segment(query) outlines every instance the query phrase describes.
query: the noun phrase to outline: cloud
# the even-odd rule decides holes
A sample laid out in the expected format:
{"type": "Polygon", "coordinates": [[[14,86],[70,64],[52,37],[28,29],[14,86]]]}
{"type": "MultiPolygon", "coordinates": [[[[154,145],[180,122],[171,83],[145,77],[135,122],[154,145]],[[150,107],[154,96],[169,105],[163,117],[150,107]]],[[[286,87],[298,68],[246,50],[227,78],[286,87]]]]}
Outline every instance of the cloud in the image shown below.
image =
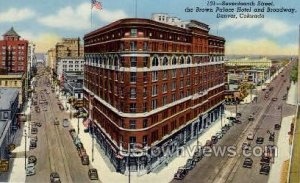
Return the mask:
{"type": "Polygon", "coordinates": [[[16,22],[25,20],[31,18],[35,15],[35,12],[33,10],[26,8],[18,9],[14,8],[10,8],[5,12],[0,13],[0,23],[5,22],[16,22]]]}
{"type": "Polygon", "coordinates": [[[35,43],[36,47],[36,53],[44,53],[51,48],[58,42],[61,41],[61,37],[57,34],[53,33],[43,33],[36,35],[31,32],[24,31],[19,33],[22,39],[23,38],[32,42],[35,43]]]}
{"type": "Polygon", "coordinates": [[[241,19],[237,18],[239,19],[228,19],[220,23],[219,28],[221,29],[230,28],[239,29],[243,29],[248,28],[246,29],[255,28],[261,28],[262,31],[266,33],[275,37],[278,36],[284,35],[296,29],[294,27],[287,24],[283,21],[275,19],[268,18],[262,19],[241,19]]]}
{"type": "MultiPolygon", "coordinates": [[[[38,21],[42,24],[50,27],[66,29],[73,30],[82,30],[89,29],[90,27],[90,21],[91,5],[88,3],[83,3],[74,8],[68,6],[60,9],[56,14],[52,15],[45,16],[38,19],[38,21]]],[[[122,18],[127,17],[126,13],[122,10],[108,10],[104,9],[100,11],[95,9],[93,9],[93,21],[98,20],[99,20],[103,22],[109,22],[122,18]]]]}
{"type": "Polygon", "coordinates": [[[240,39],[229,42],[226,43],[226,54],[230,54],[249,55],[296,55],[298,52],[298,45],[296,44],[290,44],[283,46],[278,45],[276,42],[266,39],[259,39],[255,40],[245,39],[240,39]]]}

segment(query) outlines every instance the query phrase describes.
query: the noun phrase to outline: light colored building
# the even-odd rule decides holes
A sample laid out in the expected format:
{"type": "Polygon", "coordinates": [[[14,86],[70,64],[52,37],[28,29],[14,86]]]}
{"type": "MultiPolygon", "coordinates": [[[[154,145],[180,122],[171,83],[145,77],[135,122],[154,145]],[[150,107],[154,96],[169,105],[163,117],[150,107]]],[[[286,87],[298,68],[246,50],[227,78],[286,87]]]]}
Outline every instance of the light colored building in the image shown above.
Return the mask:
{"type": "Polygon", "coordinates": [[[25,83],[26,77],[25,73],[7,73],[9,74],[0,75],[0,88],[13,88],[18,90],[19,92],[19,108],[22,108],[25,102],[25,83]]]}
{"type": "Polygon", "coordinates": [[[152,15],[151,19],[158,22],[164,23],[175,26],[183,28],[186,28],[188,23],[191,23],[188,21],[183,21],[179,18],[174,16],[170,16],[169,14],[165,13],[156,13],[152,14],[152,15]]]}
{"type": "Polygon", "coordinates": [[[248,66],[254,68],[270,68],[272,66],[272,62],[271,60],[264,57],[265,58],[257,59],[244,58],[240,59],[232,59],[225,62],[225,66],[238,66],[236,67],[244,66],[248,66]]]}
{"type": "Polygon", "coordinates": [[[62,41],[57,43],[55,47],[56,57],[57,59],[61,58],[65,58],[69,57],[74,58],[79,57],[83,57],[83,48],[80,44],[80,38],[63,38],[62,41]]]}
{"type": "Polygon", "coordinates": [[[56,52],[54,48],[53,48],[49,50],[48,51],[46,55],[46,62],[49,67],[50,67],[51,71],[57,70],[56,69],[56,52]]]}
{"type": "Polygon", "coordinates": [[[64,71],[83,71],[84,65],[84,58],[59,58],[57,64],[57,74],[59,79],[61,78],[64,71]]]}
{"type": "Polygon", "coordinates": [[[18,90],[16,89],[8,89],[0,88],[0,158],[1,160],[6,159],[8,159],[8,155],[6,150],[8,145],[12,142],[12,133],[17,129],[17,125],[18,101],[18,90]]]}

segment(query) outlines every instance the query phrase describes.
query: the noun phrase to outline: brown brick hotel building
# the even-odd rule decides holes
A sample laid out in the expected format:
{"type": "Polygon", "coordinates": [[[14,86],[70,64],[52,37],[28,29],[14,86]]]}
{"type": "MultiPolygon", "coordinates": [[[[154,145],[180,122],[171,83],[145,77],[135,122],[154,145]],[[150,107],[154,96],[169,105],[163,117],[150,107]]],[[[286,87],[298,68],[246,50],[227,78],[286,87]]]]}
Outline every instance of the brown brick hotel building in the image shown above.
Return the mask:
{"type": "Polygon", "coordinates": [[[197,133],[200,133],[218,118],[223,111],[224,89],[224,38],[215,36],[209,34],[209,25],[193,20],[180,25],[171,25],[164,21],[165,17],[153,20],[147,19],[122,19],[89,33],[84,36],[85,63],[84,74],[84,109],[89,113],[90,125],[94,130],[97,141],[118,171],[126,174],[128,170],[128,164],[130,164],[130,170],[143,174],[149,172],[190,140],[196,139],[197,133]],[[154,147],[167,152],[151,154],[154,147]],[[129,144],[133,147],[128,154],[129,144]]]}

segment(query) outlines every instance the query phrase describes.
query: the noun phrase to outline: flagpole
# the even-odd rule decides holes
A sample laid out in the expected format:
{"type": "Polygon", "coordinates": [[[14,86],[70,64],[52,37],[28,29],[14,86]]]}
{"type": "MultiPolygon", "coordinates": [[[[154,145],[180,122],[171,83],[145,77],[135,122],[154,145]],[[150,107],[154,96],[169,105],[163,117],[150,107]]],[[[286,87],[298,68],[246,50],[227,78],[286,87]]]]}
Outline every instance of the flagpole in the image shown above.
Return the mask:
{"type": "Polygon", "coordinates": [[[91,18],[90,16],[91,24],[91,29],[92,27],[92,11],[93,5],[92,0],[91,1],[91,18]]]}

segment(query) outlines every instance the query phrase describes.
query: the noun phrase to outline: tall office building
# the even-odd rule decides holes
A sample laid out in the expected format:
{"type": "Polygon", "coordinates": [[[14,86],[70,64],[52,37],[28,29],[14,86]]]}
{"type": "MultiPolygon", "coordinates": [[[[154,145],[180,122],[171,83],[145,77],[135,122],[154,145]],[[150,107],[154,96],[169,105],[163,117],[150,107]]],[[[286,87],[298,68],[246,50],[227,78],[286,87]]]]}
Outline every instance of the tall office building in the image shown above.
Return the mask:
{"type": "Polygon", "coordinates": [[[177,21],[174,25],[168,24],[172,19],[165,23],[161,17],[155,16],[155,20],[134,18],[122,19],[84,35],[85,64],[84,71],[84,109],[89,113],[90,127],[94,130],[96,138],[117,171],[127,174],[129,164],[130,170],[141,174],[146,173],[165,160],[180,147],[197,137],[197,133],[208,127],[220,116],[224,109],[223,105],[224,97],[224,49],[225,39],[220,37],[209,34],[209,26],[201,22],[193,20],[182,24],[177,21]],[[154,148],[161,148],[160,154],[150,155],[154,148]],[[130,154],[134,152],[134,156],[130,154]]]}

